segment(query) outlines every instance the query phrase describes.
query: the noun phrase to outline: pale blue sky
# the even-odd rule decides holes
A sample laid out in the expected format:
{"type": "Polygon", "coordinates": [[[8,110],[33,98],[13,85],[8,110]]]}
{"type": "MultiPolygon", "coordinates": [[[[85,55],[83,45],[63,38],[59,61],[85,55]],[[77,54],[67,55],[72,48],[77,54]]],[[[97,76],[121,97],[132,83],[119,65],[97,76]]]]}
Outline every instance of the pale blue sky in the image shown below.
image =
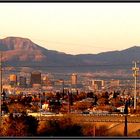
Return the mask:
{"type": "Polygon", "coordinates": [[[15,36],[29,38],[34,42],[46,48],[51,50],[55,50],[67,53],[73,54],[96,53],[114,50],[120,50],[131,47],[135,45],[140,45],[140,3],[0,3],[0,37],[1,39],[8,36],[15,36]]]}

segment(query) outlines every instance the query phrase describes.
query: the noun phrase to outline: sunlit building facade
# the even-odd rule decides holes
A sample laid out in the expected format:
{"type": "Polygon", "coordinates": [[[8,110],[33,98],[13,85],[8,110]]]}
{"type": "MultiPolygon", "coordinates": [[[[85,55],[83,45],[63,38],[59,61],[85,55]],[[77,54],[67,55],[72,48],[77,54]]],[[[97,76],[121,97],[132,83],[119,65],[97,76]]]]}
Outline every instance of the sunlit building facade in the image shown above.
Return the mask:
{"type": "Polygon", "coordinates": [[[13,85],[11,86],[16,85],[17,85],[17,75],[15,74],[11,74],[10,77],[10,85],[13,85]]]}

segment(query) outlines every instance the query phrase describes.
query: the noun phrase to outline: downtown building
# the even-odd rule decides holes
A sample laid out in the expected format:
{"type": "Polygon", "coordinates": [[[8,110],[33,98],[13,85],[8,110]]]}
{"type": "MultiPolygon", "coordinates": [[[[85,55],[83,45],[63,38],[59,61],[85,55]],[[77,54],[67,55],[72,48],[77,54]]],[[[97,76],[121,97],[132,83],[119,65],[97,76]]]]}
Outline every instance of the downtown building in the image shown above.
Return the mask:
{"type": "Polygon", "coordinates": [[[16,86],[17,84],[17,75],[15,74],[11,74],[9,77],[11,87],[12,86],[16,86]]]}
{"type": "Polygon", "coordinates": [[[31,73],[30,83],[31,87],[41,87],[41,73],[36,71],[31,73]]]}
{"type": "Polygon", "coordinates": [[[105,84],[104,80],[92,80],[92,86],[94,90],[102,90],[104,88],[105,84]]]}
{"type": "Polygon", "coordinates": [[[76,92],[77,90],[77,80],[78,82],[77,78],[77,74],[73,73],[71,76],[71,90],[72,92],[76,92]]]}
{"type": "Polygon", "coordinates": [[[22,89],[23,88],[27,87],[27,83],[26,80],[27,82],[26,77],[22,76],[21,76],[19,78],[19,85],[22,89]]]}
{"type": "Polygon", "coordinates": [[[111,80],[110,83],[110,87],[119,87],[120,85],[120,80],[111,80]]]}

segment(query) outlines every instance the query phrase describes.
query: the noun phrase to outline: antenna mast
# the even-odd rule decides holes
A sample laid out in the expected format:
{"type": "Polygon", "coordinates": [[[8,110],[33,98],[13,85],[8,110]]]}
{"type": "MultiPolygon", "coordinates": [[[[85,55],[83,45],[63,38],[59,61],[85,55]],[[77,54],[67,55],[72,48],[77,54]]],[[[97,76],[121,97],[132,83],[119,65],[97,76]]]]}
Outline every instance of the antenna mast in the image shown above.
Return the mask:
{"type": "Polygon", "coordinates": [[[136,102],[137,88],[137,79],[139,68],[137,66],[138,61],[134,61],[133,64],[134,62],[134,67],[132,67],[134,80],[134,110],[136,110],[136,102]]]}

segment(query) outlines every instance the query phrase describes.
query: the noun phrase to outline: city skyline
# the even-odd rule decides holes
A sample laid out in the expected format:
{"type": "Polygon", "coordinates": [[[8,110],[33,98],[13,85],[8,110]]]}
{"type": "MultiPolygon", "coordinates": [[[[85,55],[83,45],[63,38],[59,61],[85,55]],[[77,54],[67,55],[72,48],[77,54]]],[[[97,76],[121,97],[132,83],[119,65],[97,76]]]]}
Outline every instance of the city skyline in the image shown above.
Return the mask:
{"type": "Polygon", "coordinates": [[[122,50],[136,45],[139,46],[140,44],[139,36],[140,36],[139,22],[140,4],[138,3],[21,3],[1,3],[0,8],[0,16],[2,20],[0,29],[1,31],[0,38],[2,39],[9,36],[15,36],[28,38],[37,44],[46,48],[50,50],[55,50],[66,53],[71,54],[83,54],[90,53],[94,54],[102,52],[118,50],[122,50]]]}
{"type": "Polygon", "coordinates": [[[0,15],[1,21],[0,32],[1,30],[0,39],[0,129],[0,136],[3,137],[43,137],[68,137],[72,138],[77,137],[87,137],[91,138],[102,137],[140,137],[140,83],[139,79],[140,41],[139,37],[140,35],[139,21],[140,3],[21,3],[0,3],[0,15]]]}

